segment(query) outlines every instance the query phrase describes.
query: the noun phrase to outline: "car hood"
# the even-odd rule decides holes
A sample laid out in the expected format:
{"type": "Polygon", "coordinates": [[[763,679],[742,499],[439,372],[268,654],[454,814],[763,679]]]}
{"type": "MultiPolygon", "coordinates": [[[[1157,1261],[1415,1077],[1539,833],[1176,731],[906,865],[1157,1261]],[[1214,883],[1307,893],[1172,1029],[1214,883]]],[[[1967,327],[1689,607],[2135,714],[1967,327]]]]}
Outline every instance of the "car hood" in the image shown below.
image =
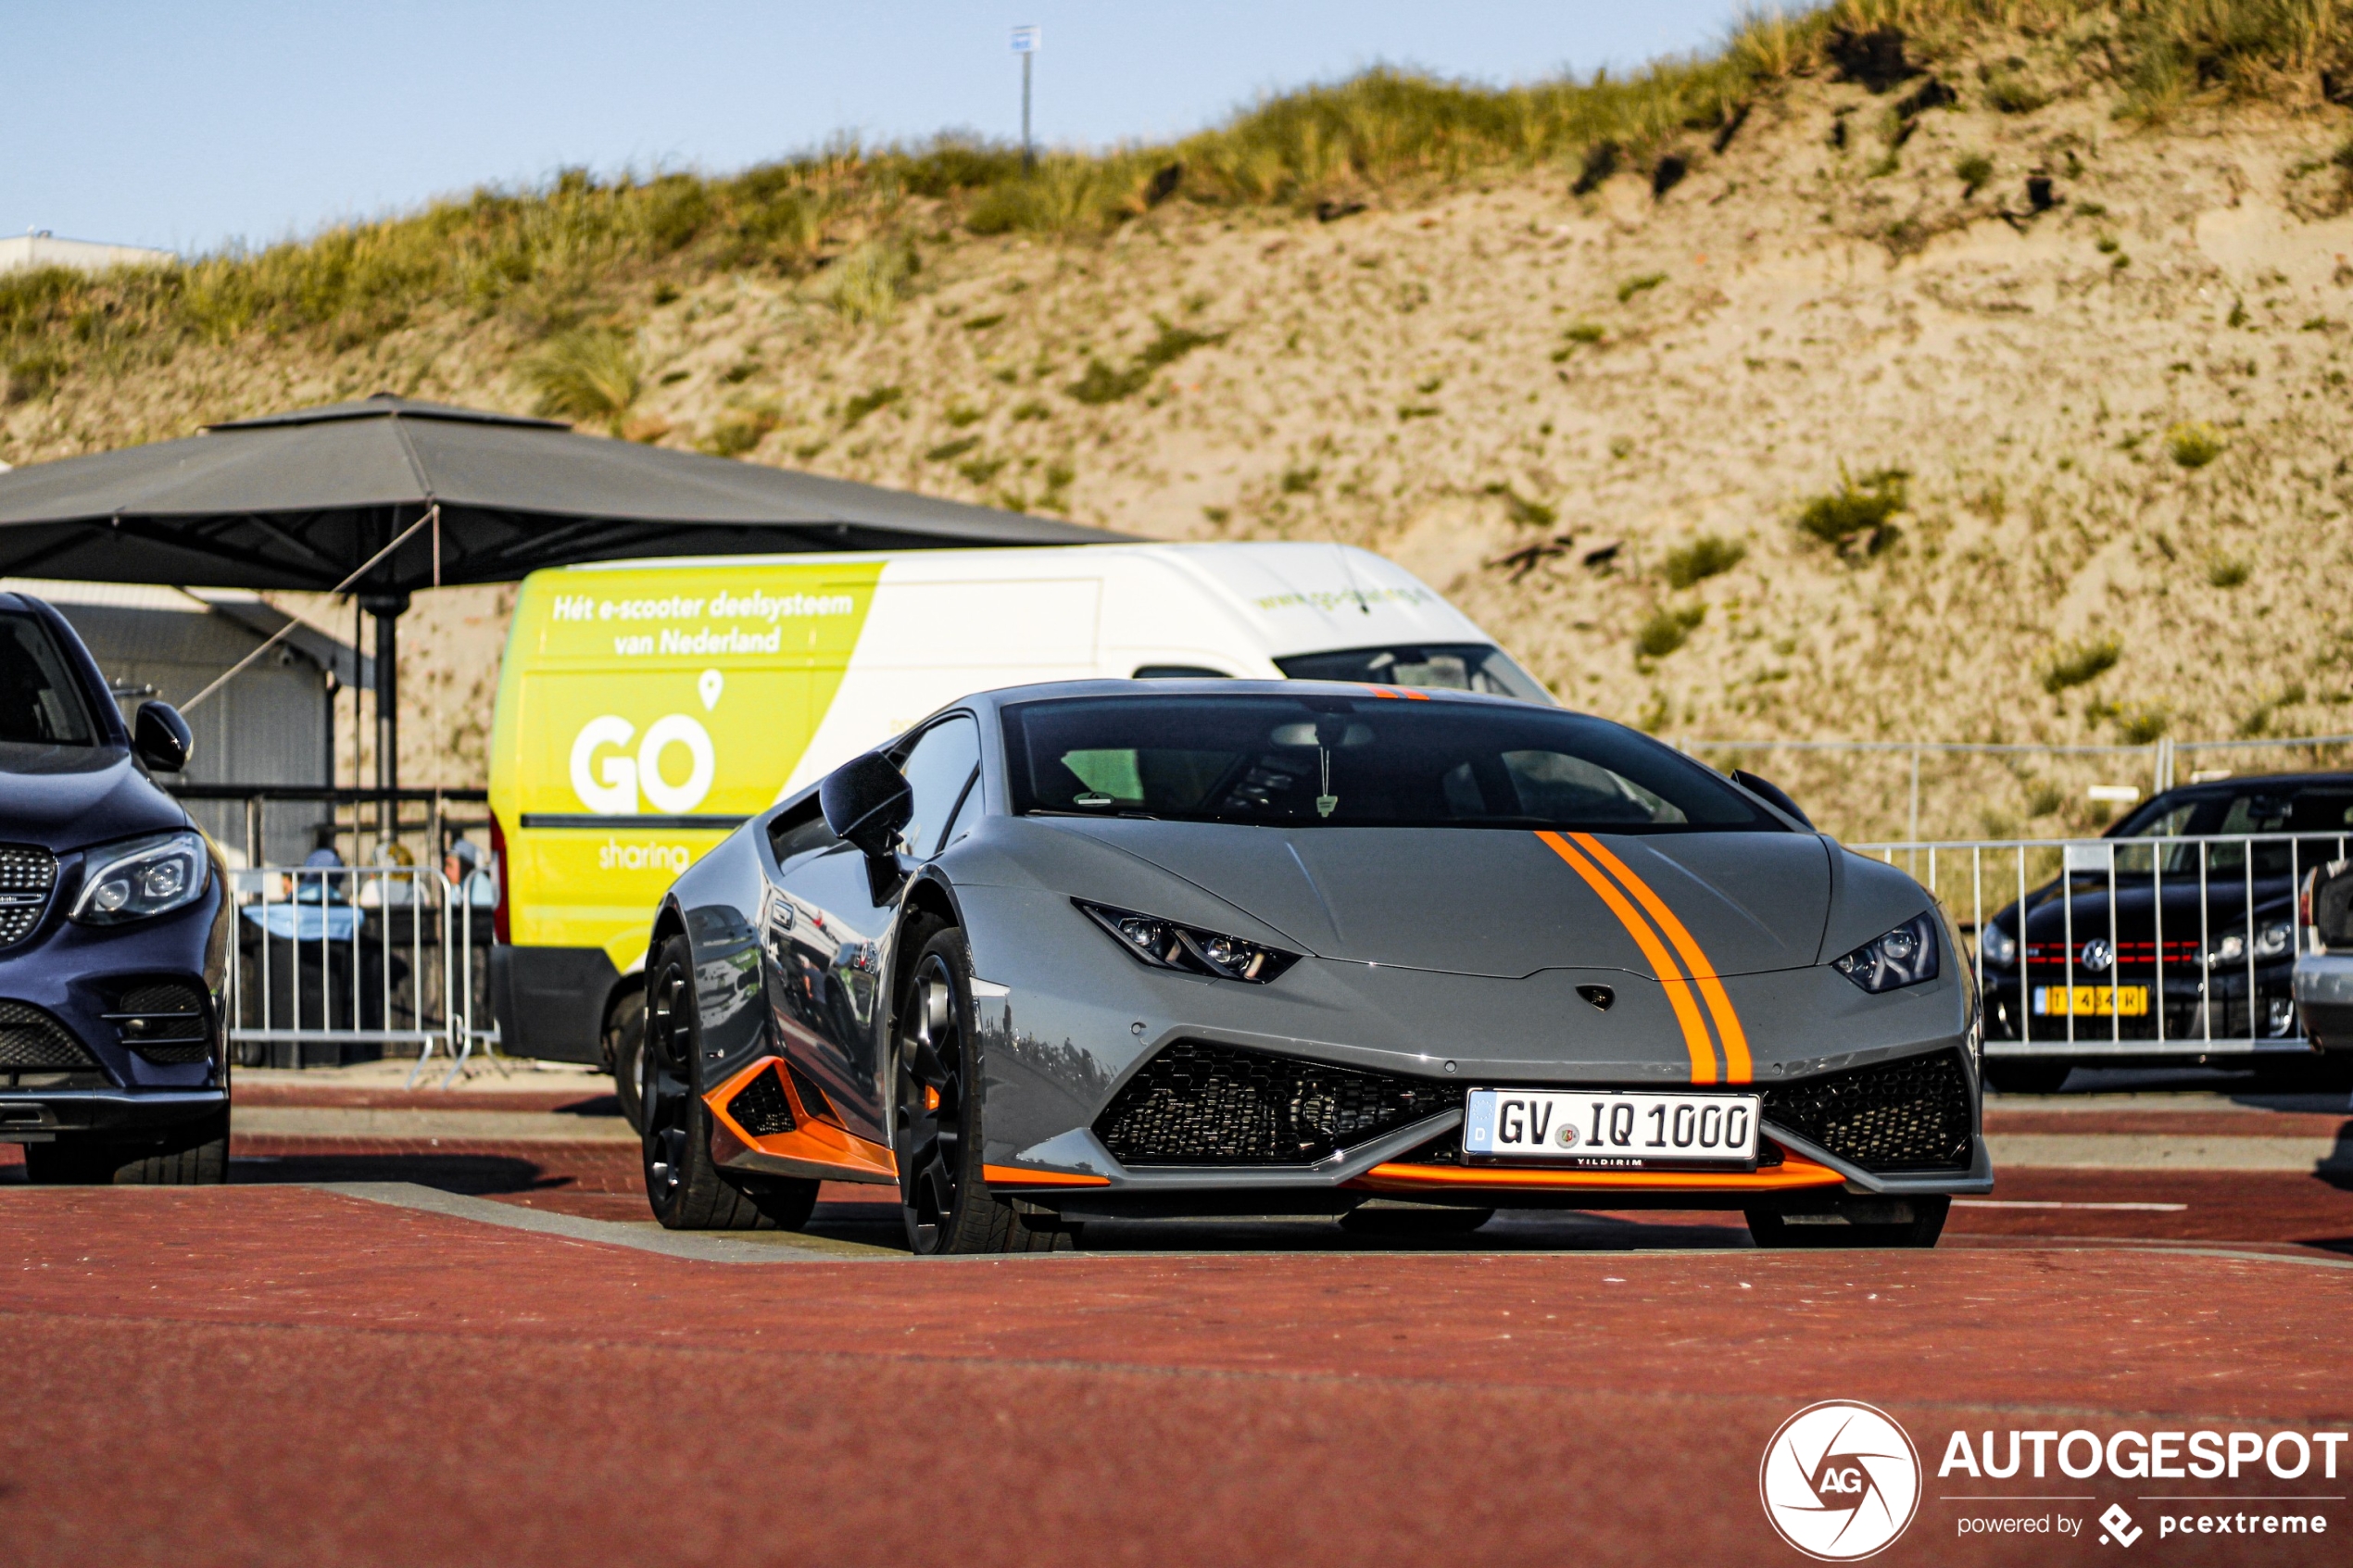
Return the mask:
{"type": "Polygon", "coordinates": [[[1693,948],[1716,973],[1728,975],[1798,968],[1818,962],[1833,895],[1831,854],[1822,839],[1803,834],[1743,833],[1642,835],[1543,835],[1521,830],[1257,827],[1123,820],[1054,822],[1054,827],[1113,846],[1239,909],[1317,957],[1455,973],[1516,978],[1557,966],[1608,967],[1658,978],[1660,952],[1689,972],[1693,948]]]}
{"type": "Polygon", "coordinates": [[[185,812],[139,770],[123,748],[57,746],[0,743],[0,840],[41,846],[58,853],[143,833],[169,831],[188,825],[185,812]]]}

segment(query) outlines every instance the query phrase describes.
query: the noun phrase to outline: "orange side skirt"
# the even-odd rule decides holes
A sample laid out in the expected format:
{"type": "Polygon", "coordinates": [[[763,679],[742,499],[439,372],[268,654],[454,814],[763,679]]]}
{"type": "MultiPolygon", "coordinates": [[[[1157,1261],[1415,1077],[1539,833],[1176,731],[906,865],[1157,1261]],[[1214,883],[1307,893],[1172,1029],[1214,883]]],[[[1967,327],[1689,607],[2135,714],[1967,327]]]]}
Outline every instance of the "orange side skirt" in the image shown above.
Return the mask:
{"type": "Polygon", "coordinates": [[[1592,1189],[1614,1191],[1756,1192],[1842,1185],[1845,1178],[1836,1171],[1790,1152],[1782,1165],[1751,1172],[1664,1172],[1620,1170],[1554,1170],[1428,1165],[1393,1161],[1380,1164],[1346,1185],[1352,1187],[1396,1191],[1462,1189],[1518,1190],[1592,1189]]]}
{"type": "Polygon", "coordinates": [[[779,1059],[769,1056],[739,1073],[704,1097],[707,1106],[726,1133],[748,1148],[770,1155],[837,1168],[846,1181],[898,1180],[897,1164],[892,1151],[823,1121],[805,1121],[793,1131],[755,1138],[733,1120],[726,1109],[736,1094],[760,1073],[778,1070],[779,1059]]]}

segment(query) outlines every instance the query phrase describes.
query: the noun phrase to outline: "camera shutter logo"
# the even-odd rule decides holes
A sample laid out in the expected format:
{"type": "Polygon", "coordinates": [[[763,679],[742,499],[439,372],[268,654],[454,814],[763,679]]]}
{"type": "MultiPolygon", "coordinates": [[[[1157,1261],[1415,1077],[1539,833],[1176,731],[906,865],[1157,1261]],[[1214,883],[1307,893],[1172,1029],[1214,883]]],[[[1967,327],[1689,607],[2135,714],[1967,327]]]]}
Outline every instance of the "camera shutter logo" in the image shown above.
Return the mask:
{"type": "Polygon", "coordinates": [[[1768,1520],[1789,1546],[1821,1562],[1851,1562],[1872,1556],[1900,1537],[1914,1517],[1920,1497],[1921,1465],[1916,1449],[1899,1424],[1875,1407],[1848,1401],[1824,1401],[1806,1408],[1787,1420],[1768,1442],[1760,1470],[1760,1494],[1768,1520]]]}

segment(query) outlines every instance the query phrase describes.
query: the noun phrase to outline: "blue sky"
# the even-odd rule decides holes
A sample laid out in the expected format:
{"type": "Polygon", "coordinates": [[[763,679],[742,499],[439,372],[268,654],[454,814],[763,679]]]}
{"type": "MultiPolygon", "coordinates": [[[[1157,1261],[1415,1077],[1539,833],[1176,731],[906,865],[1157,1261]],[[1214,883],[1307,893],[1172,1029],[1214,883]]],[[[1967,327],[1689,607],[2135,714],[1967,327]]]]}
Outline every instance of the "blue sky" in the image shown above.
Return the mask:
{"type": "Polygon", "coordinates": [[[536,182],[558,168],[733,169],[850,132],[871,141],[923,137],[944,128],[1017,135],[1019,69],[1007,42],[1013,23],[1042,24],[1034,125],[1041,143],[1092,145],[1188,132],[1263,94],[1387,62],[1499,83],[1709,48],[1730,26],[1738,0],[1464,1],[1344,0],[879,0],[826,6],[741,0],[223,0],[202,7],[178,0],[0,0],[0,94],[9,124],[0,163],[0,234],[44,227],[67,236],[205,251],[235,240],[257,245],[493,182],[536,182]]]}

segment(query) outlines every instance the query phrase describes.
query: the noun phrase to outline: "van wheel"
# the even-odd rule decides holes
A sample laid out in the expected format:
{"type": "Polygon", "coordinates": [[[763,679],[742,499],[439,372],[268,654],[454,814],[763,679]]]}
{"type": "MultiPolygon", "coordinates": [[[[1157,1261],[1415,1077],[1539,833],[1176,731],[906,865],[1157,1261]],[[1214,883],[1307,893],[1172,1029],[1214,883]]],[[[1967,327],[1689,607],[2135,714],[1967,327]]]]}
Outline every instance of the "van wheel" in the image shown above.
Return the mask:
{"type": "Polygon", "coordinates": [[[198,1122],[172,1129],[163,1138],[136,1142],[86,1136],[61,1138],[53,1143],[26,1145],[24,1151],[28,1182],[40,1185],[222,1185],[227,1179],[230,1113],[225,1109],[198,1122]]]}
{"type": "Polygon", "coordinates": [[[602,1049],[612,1073],[620,1112],[632,1130],[644,1134],[642,1072],[646,1024],[646,999],[642,989],[625,992],[610,1011],[604,1031],[602,1049]]]}
{"type": "Polygon", "coordinates": [[[994,1198],[985,1183],[982,1160],[984,1136],[979,1050],[969,988],[970,959],[963,935],[954,928],[927,922],[910,926],[905,940],[919,945],[896,1011],[894,1146],[901,1175],[902,1204],[910,1249],[919,1255],[1055,1251],[1072,1248],[1069,1232],[1032,1226],[1010,1201],[994,1198]]]}
{"type": "Polygon", "coordinates": [[[738,1189],[721,1173],[711,1152],[711,1122],[702,1097],[699,1023],[693,990],[691,948],[683,935],[665,941],[648,968],[641,1060],[642,1148],[646,1187],[653,1215],[665,1228],[691,1230],[758,1229],[774,1224],[752,1196],[738,1189]]]}

